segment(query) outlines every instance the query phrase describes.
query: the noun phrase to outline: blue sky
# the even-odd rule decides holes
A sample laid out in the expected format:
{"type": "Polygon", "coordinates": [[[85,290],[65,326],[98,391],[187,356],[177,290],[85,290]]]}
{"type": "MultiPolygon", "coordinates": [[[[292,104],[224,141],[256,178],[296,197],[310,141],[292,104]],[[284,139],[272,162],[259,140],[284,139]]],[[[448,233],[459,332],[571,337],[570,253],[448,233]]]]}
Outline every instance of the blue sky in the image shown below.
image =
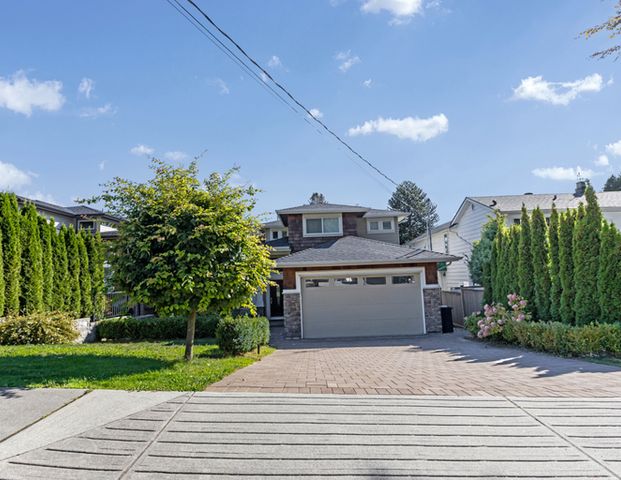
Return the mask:
{"type": "MultiPolygon", "coordinates": [[[[529,0],[494,2],[487,0],[317,0],[199,1],[200,5],[309,107],[317,109],[325,122],[396,181],[413,180],[436,202],[442,221],[451,217],[464,196],[572,191],[576,167],[581,167],[599,189],[609,174],[621,170],[621,78],[619,61],[589,59],[588,54],[609,43],[604,36],[587,41],[575,38],[579,32],[613,14],[614,0],[529,0]]],[[[261,189],[257,213],[304,203],[313,191],[322,191],[330,202],[385,207],[393,186],[349,158],[335,142],[315,130],[272,97],[215,48],[163,0],[99,1],[25,1],[4,3],[0,26],[0,188],[65,204],[100,191],[99,185],[116,175],[140,181],[148,176],[147,153],[181,162],[207,149],[200,161],[202,174],[240,166],[239,183],[251,182],[261,189]]]]}

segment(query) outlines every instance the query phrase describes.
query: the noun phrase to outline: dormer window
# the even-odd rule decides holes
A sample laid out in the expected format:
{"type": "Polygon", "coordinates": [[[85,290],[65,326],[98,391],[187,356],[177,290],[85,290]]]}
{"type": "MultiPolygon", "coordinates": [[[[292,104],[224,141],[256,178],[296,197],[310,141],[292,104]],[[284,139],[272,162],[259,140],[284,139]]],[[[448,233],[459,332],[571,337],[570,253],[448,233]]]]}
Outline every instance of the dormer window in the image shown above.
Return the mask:
{"type": "Polygon", "coordinates": [[[303,220],[303,232],[304,236],[335,236],[342,235],[342,218],[340,214],[331,214],[329,215],[304,215],[303,220]]]}
{"type": "Polygon", "coordinates": [[[390,233],[395,231],[394,227],[394,223],[393,219],[387,218],[380,218],[367,221],[367,229],[368,233],[390,233]]]}

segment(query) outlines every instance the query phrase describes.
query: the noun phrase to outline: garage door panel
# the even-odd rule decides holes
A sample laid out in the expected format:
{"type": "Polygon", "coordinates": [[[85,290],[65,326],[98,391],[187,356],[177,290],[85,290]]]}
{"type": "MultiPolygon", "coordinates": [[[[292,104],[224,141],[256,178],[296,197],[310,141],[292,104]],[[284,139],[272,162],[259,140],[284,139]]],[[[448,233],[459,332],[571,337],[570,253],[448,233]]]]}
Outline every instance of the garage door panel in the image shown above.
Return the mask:
{"type": "MultiPolygon", "coordinates": [[[[414,273],[415,283],[405,285],[392,285],[388,276],[388,285],[366,285],[336,286],[331,281],[329,286],[309,287],[302,281],[302,302],[304,338],[357,336],[410,335],[424,333],[424,325],[422,301],[422,293],[419,273],[414,273]]],[[[337,277],[318,276],[314,278],[342,278],[342,274],[337,277]]],[[[368,276],[378,276],[377,272],[368,276]]]]}

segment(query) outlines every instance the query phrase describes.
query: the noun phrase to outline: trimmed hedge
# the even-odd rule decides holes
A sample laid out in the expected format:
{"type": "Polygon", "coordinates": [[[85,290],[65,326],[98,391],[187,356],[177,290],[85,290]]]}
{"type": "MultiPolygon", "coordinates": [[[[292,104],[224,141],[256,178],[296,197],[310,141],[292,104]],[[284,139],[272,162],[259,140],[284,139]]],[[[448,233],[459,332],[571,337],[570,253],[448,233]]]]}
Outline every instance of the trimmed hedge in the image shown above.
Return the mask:
{"type": "MultiPolygon", "coordinates": [[[[145,318],[123,317],[98,321],[97,330],[98,339],[115,340],[160,340],[181,339],[186,337],[187,323],[187,317],[177,316],[173,317],[149,317],[145,318]]],[[[196,321],[196,338],[214,338],[219,319],[218,315],[198,315],[196,321]]]]}
{"type": "Polygon", "coordinates": [[[219,348],[226,354],[232,354],[236,355],[248,352],[256,349],[260,352],[260,347],[267,344],[270,338],[269,323],[268,319],[264,317],[225,317],[220,320],[216,329],[216,336],[219,348]]]}
{"type": "Polygon", "coordinates": [[[0,345],[52,344],[58,344],[69,343],[73,341],[78,337],[78,333],[73,324],[73,317],[64,313],[50,313],[48,314],[38,313],[27,316],[15,317],[10,317],[0,322],[0,345]]]}
{"type": "MultiPolygon", "coordinates": [[[[505,323],[502,333],[495,337],[507,343],[539,351],[565,356],[606,356],[621,357],[621,323],[608,324],[604,323],[596,324],[594,323],[582,326],[571,326],[561,322],[512,322],[505,323]]],[[[478,330],[477,322],[479,318],[474,315],[466,318],[465,323],[466,329],[475,335],[478,330]]]]}

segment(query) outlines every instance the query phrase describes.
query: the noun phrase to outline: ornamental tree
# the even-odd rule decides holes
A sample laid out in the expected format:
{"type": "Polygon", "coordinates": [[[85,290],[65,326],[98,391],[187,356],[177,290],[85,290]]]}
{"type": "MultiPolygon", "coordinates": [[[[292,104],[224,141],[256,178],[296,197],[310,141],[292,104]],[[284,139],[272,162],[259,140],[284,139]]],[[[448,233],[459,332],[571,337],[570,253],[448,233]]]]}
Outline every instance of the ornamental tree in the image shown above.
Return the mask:
{"type": "Polygon", "coordinates": [[[20,290],[21,256],[20,215],[16,195],[8,193],[2,193],[0,196],[0,228],[2,232],[3,252],[3,263],[5,286],[5,308],[0,314],[13,315],[18,315],[20,308],[20,290]]]}
{"type": "Polygon", "coordinates": [[[144,184],[118,178],[104,185],[104,193],[98,198],[104,202],[109,210],[125,220],[119,226],[119,235],[112,245],[110,256],[114,284],[130,294],[135,301],[153,306],[161,313],[187,315],[186,360],[192,360],[197,312],[214,312],[225,314],[235,309],[244,307],[255,310],[251,300],[255,292],[266,290],[273,265],[268,247],[263,244],[260,233],[260,221],[252,214],[257,190],[253,187],[232,186],[229,181],[234,169],[223,175],[214,172],[204,181],[199,181],[197,162],[192,162],[187,168],[169,165],[154,158],[151,163],[153,177],[144,184]]]}
{"type": "Polygon", "coordinates": [[[509,244],[510,248],[507,260],[507,267],[505,273],[505,282],[506,290],[512,293],[519,291],[519,279],[517,274],[519,261],[519,244],[521,233],[521,229],[519,225],[513,225],[510,230],[510,240],[509,244]]]}
{"type": "Polygon", "coordinates": [[[550,293],[549,250],[547,234],[547,227],[544,215],[541,209],[537,207],[532,213],[531,251],[533,267],[534,301],[538,315],[539,320],[546,321],[550,321],[550,293]]]}
{"type": "Polygon", "coordinates": [[[576,325],[583,325],[598,321],[600,312],[597,294],[597,279],[599,267],[600,233],[602,225],[602,216],[593,187],[588,186],[585,195],[587,204],[584,216],[577,221],[574,229],[573,248],[575,295],[575,303],[576,325]]]}
{"type": "Polygon", "coordinates": [[[519,290],[519,294],[528,301],[534,317],[536,318],[536,306],[533,301],[534,294],[533,275],[533,268],[531,248],[531,236],[530,219],[527,210],[523,204],[520,223],[520,232],[518,252],[519,252],[517,270],[519,290]]]}
{"type": "Polygon", "coordinates": [[[559,277],[561,288],[560,311],[560,317],[562,322],[568,324],[575,324],[574,294],[575,290],[574,280],[573,243],[573,233],[576,216],[584,208],[580,204],[577,214],[569,210],[560,216],[559,229],[559,277]]]}
{"type": "Polygon", "coordinates": [[[550,291],[550,319],[557,322],[561,320],[560,309],[562,288],[561,284],[560,275],[559,242],[559,214],[553,203],[550,217],[549,230],[549,244],[550,250],[549,254],[550,260],[550,278],[551,282],[550,291]]]}
{"type": "MultiPolygon", "coordinates": [[[[480,240],[474,242],[471,254],[467,261],[468,266],[471,279],[475,284],[484,285],[487,283],[484,278],[484,266],[490,264],[492,252],[492,245],[499,229],[499,225],[503,221],[501,216],[497,214],[497,218],[490,218],[482,227],[480,240]]],[[[491,269],[489,273],[491,274],[491,269]]]]}

